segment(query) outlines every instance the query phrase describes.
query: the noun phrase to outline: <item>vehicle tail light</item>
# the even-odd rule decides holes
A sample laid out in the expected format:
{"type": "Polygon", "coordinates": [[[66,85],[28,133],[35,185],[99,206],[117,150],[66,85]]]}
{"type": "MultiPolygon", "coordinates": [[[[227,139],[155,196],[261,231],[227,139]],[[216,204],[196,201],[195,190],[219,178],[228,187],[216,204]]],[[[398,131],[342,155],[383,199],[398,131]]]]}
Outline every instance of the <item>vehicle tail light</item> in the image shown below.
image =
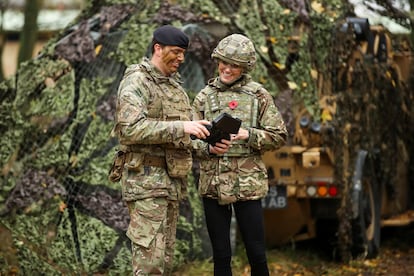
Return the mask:
{"type": "Polygon", "coordinates": [[[320,197],[324,197],[328,194],[328,190],[327,186],[323,185],[319,185],[321,186],[318,186],[317,192],[320,197]]]}
{"type": "Polygon", "coordinates": [[[305,178],[306,190],[306,195],[310,197],[328,198],[337,197],[340,192],[338,187],[337,186],[333,184],[333,179],[331,178],[324,178],[322,177],[318,178],[314,178],[308,177],[310,178],[305,178]]]}
{"type": "Polygon", "coordinates": [[[328,194],[332,197],[333,197],[337,196],[338,192],[338,190],[336,186],[330,186],[328,190],[328,194]]]}
{"type": "Polygon", "coordinates": [[[308,196],[311,196],[312,197],[316,195],[316,187],[314,186],[308,186],[306,191],[308,196]]]}

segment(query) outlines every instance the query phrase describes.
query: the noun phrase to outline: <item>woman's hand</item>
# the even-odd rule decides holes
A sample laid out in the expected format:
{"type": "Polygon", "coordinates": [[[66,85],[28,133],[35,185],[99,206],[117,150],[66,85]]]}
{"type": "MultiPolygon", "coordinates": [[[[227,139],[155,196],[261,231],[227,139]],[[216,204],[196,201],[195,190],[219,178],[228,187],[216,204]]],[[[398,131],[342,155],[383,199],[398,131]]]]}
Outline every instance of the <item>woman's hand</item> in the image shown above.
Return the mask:
{"type": "Polygon", "coordinates": [[[231,141],[223,139],[222,138],[221,142],[217,142],[213,147],[213,145],[209,145],[209,152],[213,154],[222,154],[226,153],[229,149],[231,145],[231,141]]]}
{"type": "Polygon", "coordinates": [[[249,131],[246,129],[240,128],[238,133],[237,134],[233,134],[231,135],[231,139],[232,141],[237,140],[245,140],[249,139],[249,131]]]}

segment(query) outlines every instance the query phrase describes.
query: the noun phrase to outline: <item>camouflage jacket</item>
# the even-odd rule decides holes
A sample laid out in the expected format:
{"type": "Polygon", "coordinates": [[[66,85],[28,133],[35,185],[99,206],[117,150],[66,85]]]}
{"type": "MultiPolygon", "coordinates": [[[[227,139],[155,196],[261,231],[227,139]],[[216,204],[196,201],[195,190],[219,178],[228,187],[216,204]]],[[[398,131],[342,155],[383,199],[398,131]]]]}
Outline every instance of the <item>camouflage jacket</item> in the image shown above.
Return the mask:
{"type": "Polygon", "coordinates": [[[195,119],[205,119],[211,121],[221,113],[226,112],[242,120],[241,127],[249,130],[249,139],[245,141],[235,141],[229,153],[221,156],[211,155],[206,159],[200,159],[200,175],[199,192],[201,196],[213,198],[217,198],[221,204],[227,204],[239,200],[254,200],[265,196],[268,190],[268,183],[267,170],[261,158],[262,151],[277,149],[286,143],[287,131],[281,115],[274,103],[272,96],[259,84],[252,81],[250,75],[243,75],[242,79],[229,87],[220,82],[219,78],[212,79],[205,88],[201,90],[194,100],[193,107],[195,119]]]}
{"type": "Polygon", "coordinates": [[[167,196],[171,199],[181,199],[185,188],[186,177],[192,163],[190,147],[191,143],[189,135],[184,133],[184,127],[181,120],[191,120],[191,107],[189,99],[181,84],[178,73],[169,77],[164,76],[152,65],[148,59],[144,58],[142,62],[128,67],[120,84],[118,91],[115,126],[112,133],[118,137],[122,150],[128,152],[122,178],[122,186],[123,196],[126,201],[146,198],[167,196]],[[145,166],[145,160],[150,157],[166,160],[165,166],[145,166]],[[178,169],[181,175],[177,176],[172,173],[178,169]]]}

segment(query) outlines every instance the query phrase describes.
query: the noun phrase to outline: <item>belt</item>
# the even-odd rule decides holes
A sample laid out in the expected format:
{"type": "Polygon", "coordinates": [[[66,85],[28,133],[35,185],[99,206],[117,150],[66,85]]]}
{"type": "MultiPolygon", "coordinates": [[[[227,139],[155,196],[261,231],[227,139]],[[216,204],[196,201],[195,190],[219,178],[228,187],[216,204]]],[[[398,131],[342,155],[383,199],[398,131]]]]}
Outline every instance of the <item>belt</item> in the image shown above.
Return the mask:
{"type": "Polygon", "coordinates": [[[157,167],[166,168],[167,166],[166,162],[165,157],[152,156],[146,155],[145,156],[143,161],[143,165],[146,166],[153,166],[157,167]]]}

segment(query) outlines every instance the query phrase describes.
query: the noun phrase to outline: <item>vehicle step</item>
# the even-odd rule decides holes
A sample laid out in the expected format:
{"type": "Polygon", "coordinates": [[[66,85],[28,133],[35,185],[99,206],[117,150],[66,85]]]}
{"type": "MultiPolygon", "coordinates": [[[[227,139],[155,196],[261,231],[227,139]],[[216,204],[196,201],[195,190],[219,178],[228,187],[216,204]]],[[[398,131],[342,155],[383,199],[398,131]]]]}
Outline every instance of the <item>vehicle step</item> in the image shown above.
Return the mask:
{"type": "Polygon", "coordinates": [[[409,210],[401,214],[396,215],[386,219],[383,219],[381,222],[381,226],[385,227],[386,226],[402,226],[407,225],[413,222],[414,222],[414,210],[409,210]]]}

